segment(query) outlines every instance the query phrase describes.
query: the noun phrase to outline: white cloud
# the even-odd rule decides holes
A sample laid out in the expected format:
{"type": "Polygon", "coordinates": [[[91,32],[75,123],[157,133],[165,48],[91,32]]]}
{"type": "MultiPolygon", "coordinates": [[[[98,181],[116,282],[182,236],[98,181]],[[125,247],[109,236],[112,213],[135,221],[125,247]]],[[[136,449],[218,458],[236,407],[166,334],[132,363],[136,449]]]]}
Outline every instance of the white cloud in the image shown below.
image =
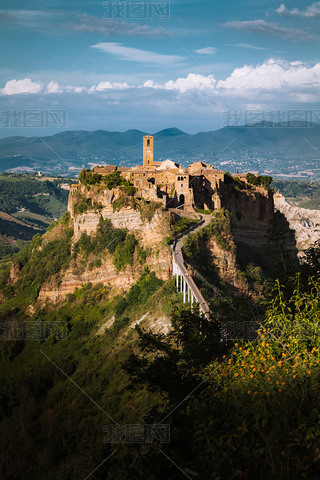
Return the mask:
{"type": "Polygon", "coordinates": [[[288,93],[293,88],[303,94],[305,89],[312,88],[320,89],[320,63],[316,64],[312,67],[300,61],[289,62],[279,59],[269,59],[261,64],[255,65],[245,65],[242,67],[234,69],[230,76],[224,80],[216,81],[214,75],[210,75],[206,76],[192,73],[186,77],[168,81],[162,84],[157,83],[152,80],[148,80],[140,87],[167,90],[176,90],[180,93],[185,93],[189,91],[200,92],[206,92],[213,95],[222,95],[258,96],[260,92],[284,92],[288,93]]]}
{"type": "Polygon", "coordinates": [[[175,80],[170,80],[162,84],[157,84],[152,80],[148,80],[139,88],[147,88],[167,90],[175,90],[181,93],[185,93],[189,91],[212,91],[215,87],[216,81],[214,75],[210,75],[206,76],[199,74],[190,73],[187,77],[183,78],[179,78],[175,80]]]}
{"type": "Polygon", "coordinates": [[[163,55],[150,51],[129,47],[124,46],[120,43],[108,42],[106,43],[100,43],[91,46],[91,47],[119,57],[122,60],[124,60],[142,63],[162,65],[175,64],[181,62],[184,58],[180,56],[176,55],[163,55]]]}
{"type": "Polygon", "coordinates": [[[47,85],[45,93],[62,93],[63,91],[62,89],[57,82],[53,81],[52,81],[47,84],[47,85]]]}
{"type": "Polygon", "coordinates": [[[216,82],[214,75],[210,75],[206,76],[198,74],[191,73],[185,78],[179,78],[176,80],[171,80],[165,83],[164,88],[167,90],[177,90],[181,93],[184,93],[190,90],[205,91],[212,90],[215,88],[216,82]]]}
{"type": "Polygon", "coordinates": [[[104,81],[106,82],[100,82],[98,85],[94,86],[93,86],[88,90],[90,93],[95,92],[100,92],[112,89],[126,89],[131,88],[125,81],[124,83],[118,82],[114,82],[112,83],[108,81],[104,81]]]}
{"type": "Polygon", "coordinates": [[[215,47],[205,47],[197,50],[195,50],[195,53],[203,55],[212,55],[216,54],[217,50],[215,47]]]}
{"type": "Polygon", "coordinates": [[[77,32],[95,32],[104,34],[112,33],[116,35],[143,36],[163,36],[164,32],[158,28],[153,28],[148,25],[141,25],[137,23],[124,21],[111,18],[100,18],[86,14],[81,14],[76,16],[76,21],[69,22],[63,25],[65,29],[77,32]]]}
{"type": "Polygon", "coordinates": [[[180,97],[195,105],[206,104],[206,102],[220,102],[225,103],[229,99],[235,102],[242,101],[253,103],[274,102],[274,104],[289,101],[298,104],[302,102],[309,103],[313,102],[317,103],[320,95],[320,63],[309,65],[300,61],[288,62],[284,60],[271,58],[260,64],[254,65],[247,64],[235,69],[229,76],[221,80],[217,80],[213,74],[205,75],[190,72],[187,76],[173,79],[161,83],[152,79],[148,79],[135,85],[124,82],[117,82],[106,79],[94,85],[79,86],[69,85],[62,85],[54,81],[49,81],[45,88],[41,82],[29,79],[19,80],[9,80],[1,91],[1,95],[10,95],[22,93],[31,93],[35,94],[48,93],[52,95],[65,95],[65,99],[69,94],[87,96],[100,98],[110,103],[132,102],[145,97],[150,102],[173,105],[174,98],[180,102],[180,97]]]}
{"type": "Polygon", "coordinates": [[[288,89],[291,87],[297,87],[302,89],[307,85],[311,85],[320,84],[320,63],[310,67],[302,62],[288,62],[278,59],[270,59],[257,66],[249,65],[245,65],[240,68],[236,68],[226,80],[217,82],[217,88],[226,89],[231,89],[244,92],[255,89],[272,90],[288,89]]]}
{"type": "MultiPolygon", "coordinates": [[[[113,75],[94,81],[86,79],[86,84],[76,86],[63,83],[62,78],[48,79],[40,94],[19,96],[17,105],[22,109],[44,108],[43,93],[57,91],[45,96],[45,108],[56,108],[61,105],[68,110],[68,129],[104,128],[111,129],[139,128],[143,130],[157,129],[156,125],[176,125],[180,128],[187,127],[206,130],[223,124],[226,119],[221,117],[221,112],[250,110],[281,111],[292,109],[318,112],[320,93],[320,64],[310,65],[300,61],[289,62],[279,59],[270,59],[260,64],[248,64],[234,70],[223,79],[217,80],[213,74],[207,75],[193,73],[166,81],[146,77],[143,81],[133,78],[127,83],[124,77],[118,83],[113,75]]],[[[14,108],[11,101],[17,101],[8,95],[2,97],[2,110],[14,108]]],[[[40,84],[34,80],[32,84],[40,84]]]]}
{"type": "Polygon", "coordinates": [[[164,36],[164,31],[160,28],[154,28],[148,25],[140,24],[133,21],[127,21],[123,19],[111,18],[101,18],[86,14],[81,14],[75,15],[71,12],[61,10],[57,11],[25,10],[11,10],[0,10],[0,24],[4,24],[15,28],[18,26],[22,29],[31,29],[34,31],[40,31],[44,33],[52,33],[52,28],[82,33],[91,33],[108,34],[141,37],[157,37],[164,36]]]}
{"type": "Polygon", "coordinates": [[[78,86],[66,85],[68,86],[64,87],[64,91],[70,93],[78,93],[87,92],[88,90],[88,88],[84,86],[78,86]]]}
{"type": "Polygon", "coordinates": [[[277,36],[286,39],[293,39],[305,41],[319,39],[319,36],[307,32],[301,29],[290,27],[285,27],[273,22],[266,22],[265,20],[257,19],[259,20],[247,21],[231,21],[222,25],[225,27],[246,31],[248,32],[259,33],[277,36]]]}
{"type": "Polygon", "coordinates": [[[0,90],[1,94],[4,95],[27,94],[36,94],[41,92],[43,88],[43,82],[34,82],[28,78],[24,78],[26,79],[18,80],[14,79],[7,81],[3,89],[0,90]]]}
{"type": "Polygon", "coordinates": [[[243,43],[245,44],[236,44],[232,46],[243,48],[246,48],[258,50],[267,50],[267,48],[263,47],[261,47],[255,46],[251,44],[243,43]]]}
{"type": "Polygon", "coordinates": [[[310,5],[303,11],[302,11],[297,8],[291,9],[293,10],[288,10],[285,5],[286,4],[281,4],[279,8],[276,11],[278,14],[286,16],[298,17],[305,18],[320,18],[320,2],[317,2],[310,5]]]}

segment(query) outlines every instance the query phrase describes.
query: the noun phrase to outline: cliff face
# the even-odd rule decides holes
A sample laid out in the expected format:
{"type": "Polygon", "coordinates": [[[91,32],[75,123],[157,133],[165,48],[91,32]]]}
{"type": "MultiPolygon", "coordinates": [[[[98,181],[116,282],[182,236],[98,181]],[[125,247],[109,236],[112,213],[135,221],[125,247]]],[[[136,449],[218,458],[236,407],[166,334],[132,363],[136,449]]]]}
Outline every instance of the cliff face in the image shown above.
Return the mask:
{"type": "Polygon", "coordinates": [[[134,284],[139,276],[139,272],[135,269],[131,267],[127,267],[123,272],[117,272],[113,264],[112,258],[109,254],[105,257],[101,257],[101,266],[98,268],[89,269],[88,262],[84,267],[76,268],[72,264],[67,270],[58,284],[53,278],[43,285],[39,293],[38,300],[41,304],[48,300],[54,302],[63,300],[68,294],[73,293],[77,288],[80,289],[84,284],[91,283],[94,285],[101,283],[105,286],[109,286],[113,289],[115,293],[128,288],[134,284]]]}
{"type": "MultiPolygon", "coordinates": [[[[119,211],[113,212],[112,205],[108,205],[99,212],[89,211],[80,215],[73,214],[73,224],[74,230],[73,245],[78,241],[83,233],[92,236],[96,234],[101,216],[105,219],[110,219],[114,228],[123,228],[134,234],[140,246],[149,252],[146,263],[156,274],[158,278],[165,280],[169,278],[171,271],[172,256],[171,249],[163,241],[166,235],[169,235],[170,227],[170,213],[160,210],[156,211],[150,221],[146,219],[142,220],[140,212],[131,208],[124,208],[119,211]]],[[[78,261],[73,260],[58,283],[53,279],[42,286],[38,297],[40,304],[48,300],[53,302],[63,300],[67,294],[72,293],[78,288],[87,283],[108,285],[112,288],[115,294],[132,286],[137,280],[145,267],[135,255],[132,267],[128,266],[122,271],[117,271],[114,265],[112,255],[105,252],[99,257],[102,265],[93,268],[92,263],[97,257],[89,256],[85,265],[81,265],[78,261]]],[[[91,200],[96,201],[94,195],[91,200]]]]}
{"type": "Polygon", "coordinates": [[[102,205],[103,207],[112,206],[110,205],[123,194],[119,188],[111,189],[110,190],[102,187],[103,186],[92,186],[88,189],[85,185],[81,184],[76,184],[71,186],[68,201],[68,210],[72,218],[76,217],[75,207],[81,198],[85,198],[88,202],[94,208],[95,205],[102,205]]]}
{"type": "Polygon", "coordinates": [[[239,265],[237,264],[237,260],[235,252],[235,245],[231,235],[230,236],[229,243],[233,248],[229,250],[222,249],[213,236],[208,243],[208,248],[211,256],[218,272],[219,276],[227,285],[232,290],[243,293],[247,293],[247,286],[245,281],[239,275],[239,265]]]}
{"type": "MultiPolygon", "coordinates": [[[[91,237],[97,233],[100,218],[109,219],[114,228],[126,229],[133,234],[143,249],[148,250],[147,264],[159,278],[168,279],[171,274],[172,251],[165,245],[164,238],[170,234],[170,213],[161,209],[155,209],[148,221],[133,202],[121,207],[116,202],[123,194],[119,188],[109,190],[99,186],[86,187],[80,184],[71,187],[68,208],[73,224],[74,231],[73,246],[84,232],[91,237]],[[86,212],[78,214],[78,206],[80,201],[85,202],[86,212]]],[[[220,277],[238,291],[244,292],[247,286],[239,274],[239,266],[243,271],[251,261],[268,271],[266,253],[273,248],[270,238],[275,215],[273,193],[263,188],[257,187],[251,190],[241,190],[225,184],[222,188],[221,200],[224,207],[229,209],[232,214],[230,243],[235,247],[230,250],[223,250],[213,238],[207,246],[209,257],[211,258],[220,277]]],[[[62,300],[69,294],[86,283],[109,285],[116,293],[129,288],[136,282],[144,268],[136,254],[132,266],[128,266],[122,271],[117,271],[113,263],[113,256],[105,252],[99,258],[101,265],[93,267],[95,258],[89,256],[86,266],[73,261],[60,279],[58,285],[53,279],[42,286],[38,301],[43,302],[47,299],[54,301],[62,300]]],[[[290,232],[290,227],[298,228],[295,224],[287,222],[284,212],[288,210],[286,202],[277,198],[277,205],[282,222],[280,226],[290,232]]],[[[290,250],[295,251],[294,237],[290,250]]],[[[304,233],[307,227],[299,224],[304,233]]],[[[288,233],[288,244],[293,240],[288,233]]]]}
{"type": "Polygon", "coordinates": [[[169,226],[169,213],[162,211],[156,211],[149,223],[147,220],[142,220],[140,212],[131,208],[124,208],[119,211],[113,212],[112,206],[107,206],[98,213],[90,212],[79,215],[74,218],[74,230],[75,234],[74,241],[78,241],[82,233],[86,233],[89,235],[94,234],[97,230],[99,224],[99,220],[101,216],[105,219],[110,219],[114,228],[125,228],[134,233],[137,239],[145,249],[148,247],[152,248],[157,244],[163,240],[164,232],[168,232],[169,226]]]}
{"type": "Polygon", "coordinates": [[[235,242],[244,244],[248,247],[260,248],[264,248],[269,244],[268,233],[274,214],[274,204],[272,192],[261,188],[256,187],[255,191],[242,191],[232,190],[224,201],[227,207],[232,212],[232,230],[235,242]]]}
{"type": "Polygon", "coordinates": [[[315,243],[315,241],[319,239],[320,233],[320,211],[316,210],[306,209],[290,205],[280,193],[276,193],[274,196],[275,206],[286,218],[290,225],[290,228],[294,230],[298,250],[300,251],[307,248],[315,243]]]}

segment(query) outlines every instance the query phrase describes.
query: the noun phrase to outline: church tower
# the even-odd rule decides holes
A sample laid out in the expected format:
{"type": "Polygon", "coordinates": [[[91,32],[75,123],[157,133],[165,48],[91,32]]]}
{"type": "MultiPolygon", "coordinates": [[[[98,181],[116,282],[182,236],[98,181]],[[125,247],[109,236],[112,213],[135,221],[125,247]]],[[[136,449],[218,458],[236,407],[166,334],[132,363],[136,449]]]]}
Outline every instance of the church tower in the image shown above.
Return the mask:
{"type": "Polygon", "coordinates": [[[152,166],[153,164],[153,145],[154,137],[150,135],[147,135],[143,137],[143,165],[146,166],[152,166]]]}

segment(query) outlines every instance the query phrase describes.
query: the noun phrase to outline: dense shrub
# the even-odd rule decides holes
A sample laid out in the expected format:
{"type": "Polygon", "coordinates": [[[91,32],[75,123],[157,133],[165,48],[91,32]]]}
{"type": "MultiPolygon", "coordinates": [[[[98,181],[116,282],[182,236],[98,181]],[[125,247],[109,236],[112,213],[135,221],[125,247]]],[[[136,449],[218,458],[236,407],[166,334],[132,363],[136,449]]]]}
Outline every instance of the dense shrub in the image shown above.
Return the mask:
{"type": "Polygon", "coordinates": [[[268,188],[269,187],[273,180],[274,179],[270,176],[257,176],[251,173],[248,173],[246,176],[248,183],[257,186],[262,185],[264,188],[268,188]]]}
{"type": "Polygon", "coordinates": [[[99,174],[91,172],[91,170],[90,169],[86,170],[84,169],[80,172],[79,177],[79,182],[85,185],[99,185],[101,182],[102,176],[99,174]]]}
{"type": "Polygon", "coordinates": [[[124,269],[126,265],[132,265],[133,261],[133,256],[137,242],[133,234],[128,234],[125,239],[123,243],[116,246],[114,258],[114,264],[117,270],[118,271],[124,269]]]}
{"type": "Polygon", "coordinates": [[[103,182],[105,185],[107,189],[113,189],[122,185],[128,184],[122,177],[120,173],[121,172],[115,171],[117,172],[114,172],[104,176],[103,178],[103,182]]]}
{"type": "MultiPolygon", "coordinates": [[[[85,259],[91,254],[98,255],[105,250],[114,255],[114,265],[118,271],[124,269],[126,265],[132,265],[133,261],[133,256],[137,242],[133,234],[127,234],[127,230],[113,228],[111,220],[107,219],[105,221],[101,215],[99,222],[99,226],[96,235],[91,237],[85,233],[82,234],[79,240],[74,247],[74,256],[79,253],[81,253],[85,259]]],[[[99,259],[97,259],[95,265],[100,266],[99,259]]]]}
{"type": "Polygon", "coordinates": [[[74,211],[75,215],[80,215],[87,212],[88,210],[92,209],[92,200],[79,194],[76,197],[76,201],[74,204],[74,211]]]}
{"type": "Polygon", "coordinates": [[[163,284],[164,282],[156,276],[154,272],[150,272],[147,268],[144,272],[140,277],[136,284],[131,287],[126,297],[122,297],[116,304],[115,309],[116,316],[122,315],[126,310],[139,305],[145,304],[149,297],[155,293],[163,284]]]}
{"type": "Polygon", "coordinates": [[[199,241],[208,241],[212,235],[222,249],[229,250],[232,248],[229,242],[229,238],[231,230],[231,213],[227,210],[222,209],[220,210],[214,211],[212,219],[208,225],[195,233],[190,233],[184,240],[183,253],[190,258],[199,258],[201,248],[199,241]]]}

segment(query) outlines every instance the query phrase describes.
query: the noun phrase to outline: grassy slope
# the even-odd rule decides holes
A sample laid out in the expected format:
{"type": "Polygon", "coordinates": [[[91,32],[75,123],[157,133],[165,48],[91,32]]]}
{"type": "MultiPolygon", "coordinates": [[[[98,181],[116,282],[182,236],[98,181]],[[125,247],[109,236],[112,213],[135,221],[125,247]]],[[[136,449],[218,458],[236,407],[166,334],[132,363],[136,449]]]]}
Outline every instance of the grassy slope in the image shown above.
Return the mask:
{"type": "Polygon", "coordinates": [[[11,242],[0,240],[0,258],[9,253],[15,252],[27,241],[31,240],[34,235],[39,232],[43,233],[51,222],[56,218],[60,218],[67,208],[68,192],[56,186],[66,181],[63,179],[55,179],[52,181],[40,181],[29,175],[2,175],[0,178],[0,210],[11,215],[16,219],[21,220],[32,228],[13,222],[9,222],[4,219],[0,219],[0,235],[7,237],[11,242]],[[27,211],[19,211],[22,209],[27,211]]]}

